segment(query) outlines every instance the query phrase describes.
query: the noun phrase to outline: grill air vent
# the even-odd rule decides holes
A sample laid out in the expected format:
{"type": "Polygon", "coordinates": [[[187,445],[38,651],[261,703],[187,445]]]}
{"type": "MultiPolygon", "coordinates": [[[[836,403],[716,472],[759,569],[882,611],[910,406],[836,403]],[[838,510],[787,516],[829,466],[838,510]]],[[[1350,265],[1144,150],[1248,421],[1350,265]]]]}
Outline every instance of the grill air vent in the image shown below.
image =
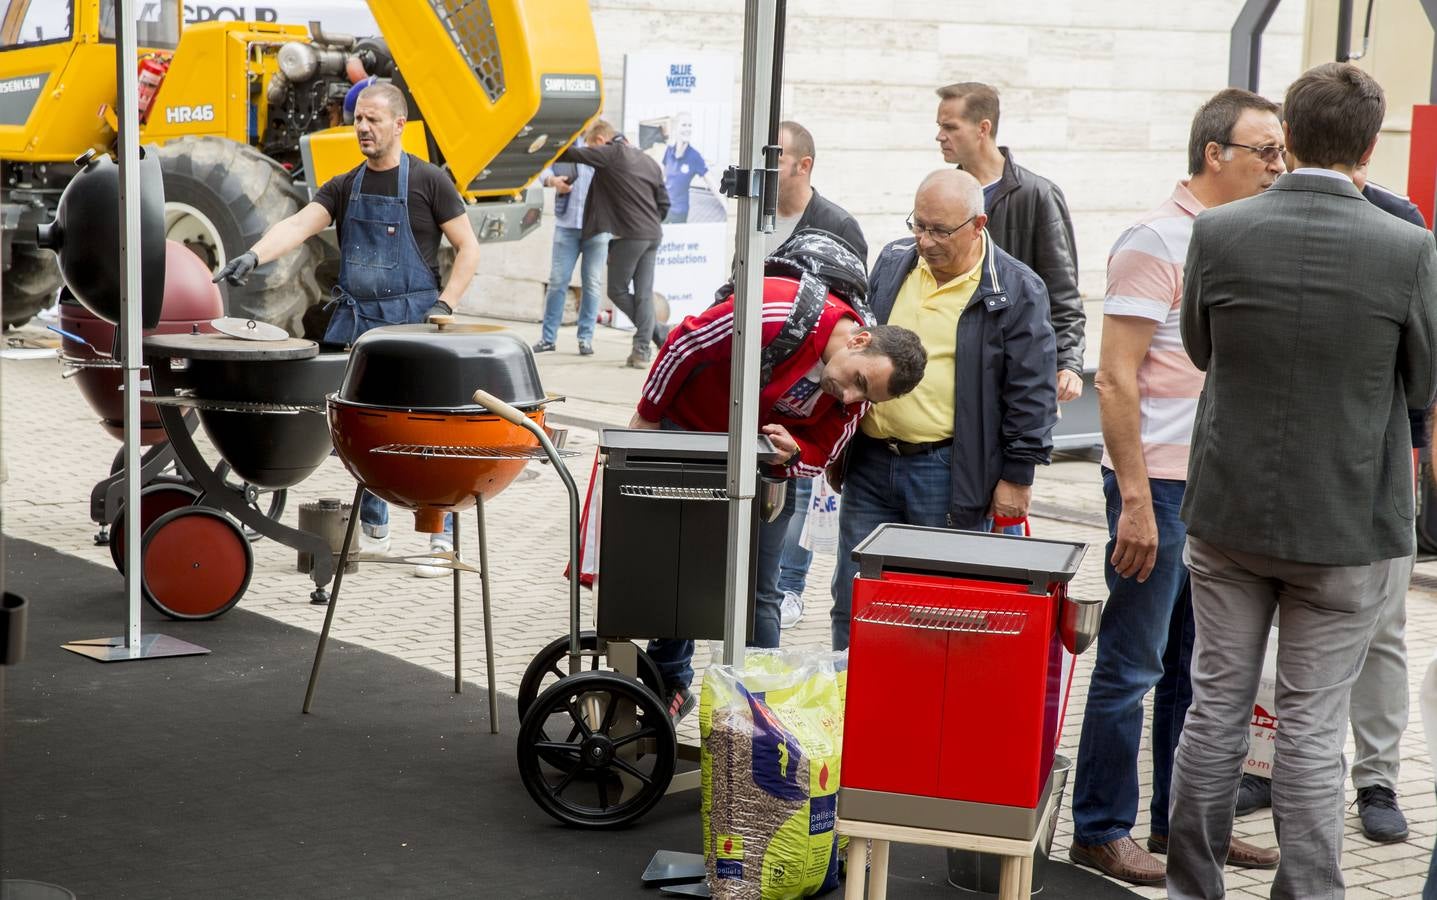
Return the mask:
{"type": "Polygon", "coordinates": [[[488,0],[430,0],[430,4],[491,101],[496,103],[505,92],[505,78],[498,38],[488,0]]]}

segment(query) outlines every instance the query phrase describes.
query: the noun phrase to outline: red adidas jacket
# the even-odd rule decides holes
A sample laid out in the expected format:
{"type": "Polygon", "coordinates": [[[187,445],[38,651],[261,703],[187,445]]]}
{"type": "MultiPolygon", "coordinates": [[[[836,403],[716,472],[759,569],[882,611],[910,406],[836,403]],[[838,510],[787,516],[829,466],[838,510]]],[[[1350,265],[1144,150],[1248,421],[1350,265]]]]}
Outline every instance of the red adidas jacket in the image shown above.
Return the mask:
{"type": "MultiPolygon", "coordinates": [[[[727,431],[730,402],[730,368],[734,306],[731,299],[685,319],[672,330],[650,370],[638,408],[639,416],[650,421],[668,419],[688,431],[727,431]]],[[[778,424],[787,428],[798,444],[801,452],[781,473],[787,477],[811,477],[819,474],[839,457],[869,405],[865,402],[843,406],[839,401],[817,389],[816,381],[822,353],[837,323],[845,317],[862,322],[849,305],[830,293],[818,323],[808,342],[775,366],[769,383],[760,387],[759,425],[778,424]]],[[[771,276],[765,279],[761,332],[765,345],[776,337],[792,307],[799,286],[796,279],[771,276]]]]}

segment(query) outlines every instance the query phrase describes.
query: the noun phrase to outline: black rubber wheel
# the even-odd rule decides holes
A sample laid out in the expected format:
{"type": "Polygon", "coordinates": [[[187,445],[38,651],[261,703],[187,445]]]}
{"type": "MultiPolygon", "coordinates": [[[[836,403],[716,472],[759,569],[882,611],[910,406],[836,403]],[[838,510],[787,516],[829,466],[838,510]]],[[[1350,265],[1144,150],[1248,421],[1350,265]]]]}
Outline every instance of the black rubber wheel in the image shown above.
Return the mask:
{"type": "Polygon", "coordinates": [[[0,287],[3,302],[0,306],[0,317],[5,327],[23,324],[56,301],[62,281],[57,254],[31,244],[13,243],[0,287]]]}
{"type": "MultiPolygon", "coordinates": [[[[306,206],[309,197],[281,165],[253,148],[218,136],[176,138],[156,149],[164,176],[166,207],[166,237],[183,243],[216,271],[230,259],[248,250],[270,227],[306,206]]],[[[314,275],[314,248],[308,243],[257,270],[244,286],[220,285],[225,294],[227,315],[253,318],[283,327],[296,336],[302,333],[301,317],[321,297],[314,275]]]]}
{"type": "MultiPolygon", "coordinates": [[[[187,484],[166,481],[148,484],[140,491],[141,535],[145,534],[153,523],[162,516],[174,510],[192,505],[199,495],[199,491],[187,484]]],[[[125,504],[119,503],[115,517],[109,524],[109,550],[115,567],[122,575],[125,571],[125,504]]]]}
{"type": "Polygon", "coordinates": [[[193,506],[174,510],[160,517],[145,532],[142,550],[144,598],[154,609],[174,619],[199,620],[216,618],[237,604],[247,589],[253,570],[252,551],[239,526],[220,511],[202,506],[193,506]]]}
{"type": "MultiPolygon", "coordinates": [[[[521,720],[539,694],[551,685],[568,676],[569,636],[563,636],[545,646],[533,659],[526,669],[519,686],[516,701],[518,715],[521,720]]],[[[659,697],[663,695],[663,682],[657,666],[643,650],[638,649],[638,679],[659,697]]],[[[593,652],[599,643],[594,631],[582,631],[580,635],[581,648],[587,652],[593,652]]],[[[611,670],[606,656],[589,656],[586,671],[611,670]]]]}
{"type": "MultiPolygon", "coordinates": [[[[216,476],[225,483],[226,487],[242,497],[246,505],[256,512],[273,521],[279,521],[283,514],[287,501],[287,489],[282,488],[274,490],[259,487],[235,478],[230,478],[231,468],[227,462],[221,461],[215,470],[216,476]]],[[[259,541],[263,536],[259,532],[241,525],[242,532],[250,542],[259,541]]]]}
{"type": "Polygon", "coordinates": [[[517,761],[522,782],[539,807],[561,823],[582,828],[614,828],[626,826],[641,818],[662,798],[673,776],[677,743],[673,726],[660,698],[636,680],[612,672],[594,671],[566,677],[540,694],[522,720],[517,740],[517,761]],[[547,761],[558,754],[568,762],[557,767],[547,761]]]}

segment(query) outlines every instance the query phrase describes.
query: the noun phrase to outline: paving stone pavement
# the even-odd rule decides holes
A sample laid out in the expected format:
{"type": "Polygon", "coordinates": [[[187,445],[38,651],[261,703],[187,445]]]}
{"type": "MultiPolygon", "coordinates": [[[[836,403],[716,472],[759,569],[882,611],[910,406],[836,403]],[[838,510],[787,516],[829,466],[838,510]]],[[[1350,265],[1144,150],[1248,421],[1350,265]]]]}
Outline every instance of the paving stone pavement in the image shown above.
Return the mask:
{"type": "MultiPolygon", "coordinates": [[[[92,542],[96,527],[88,519],[89,488],[106,473],[119,444],[102,431],[75,386],[62,380],[54,359],[5,359],[0,365],[3,388],[3,454],[9,477],[3,488],[3,531],[109,567],[109,550],[92,542]]],[[[513,695],[529,661],[543,645],[567,632],[567,498],[560,479],[545,465],[531,465],[525,476],[486,506],[493,592],[493,635],[498,689],[513,695]]],[[[1349,900],[1420,896],[1437,826],[1437,799],[1418,710],[1417,691],[1427,664],[1437,650],[1437,595],[1413,589],[1408,604],[1409,687],[1412,704],[1411,724],[1403,740],[1400,797],[1413,831],[1409,842],[1377,846],[1362,837],[1354,808],[1348,811],[1344,863],[1349,900]]],[[[453,672],[452,590],[448,579],[416,579],[408,567],[365,565],[345,582],[332,635],[448,674],[453,672]]],[[[569,398],[551,408],[553,420],[570,425],[571,469],[582,490],[588,480],[598,426],[626,424],[644,373],[622,367],[630,336],[600,327],[592,358],[576,355],[572,329],[560,332],[560,351],[537,356],[545,388],[569,398]]],[[[1034,501],[1062,514],[1033,522],[1037,535],[1091,543],[1073,591],[1080,596],[1102,596],[1103,503],[1096,464],[1068,461],[1039,472],[1034,501]]],[[[255,569],[242,608],[318,633],[325,608],[309,604],[310,580],[296,571],[296,552],[271,541],[254,543],[255,569]]],[[[797,627],[784,633],[784,645],[827,648],[831,557],[818,556],[809,577],[806,614],[797,627]]],[[[479,697],[484,688],[484,636],[477,576],[464,581],[463,638],[465,691],[479,697]]],[[[290,493],[283,521],[295,525],[299,503],[326,497],[352,498],[354,484],[337,459],[331,459],[290,493]]],[[[1061,751],[1075,757],[1093,654],[1078,660],[1061,751]]],[[[1273,873],[1228,869],[1227,886],[1232,898],[1267,898],[1273,873]]],[[[315,712],[322,715],[326,693],[365,690],[363,673],[339,671],[332,663],[322,675],[315,702],[315,712]]],[[[1276,845],[1270,814],[1261,813],[1237,821],[1237,834],[1264,847],[1276,845]]],[[[407,513],[393,513],[394,552],[423,552],[427,540],[407,527],[407,513]]],[[[1151,764],[1146,733],[1141,764],[1144,794],[1135,834],[1144,838],[1151,764]]],[[[1072,831],[1066,799],[1053,854],[1065,858],[1072,831]]],[[[477,556],[473,513],[462,521],[464,551],[472,563],[477,556]]],[[[511,708],[501,703],[501,728],[510,735],[518,728],[511,708]]],[[[538,325],[505,322],[530,342],[537,339],[538,325]]],[[[1437,578],[1437,561],[1417,564],[1418,574],[1437,578]]],[[[592,622],[592,605],[584,592],[583,622],[592,622]]],[[[1142,897],[1164,898],[1162,889],[1136,889],[1142,897]]],[[[696,667],[701,673],[710,646],[701,647],[696,667]]],[[[296,683],[294,702],[298,710],[305,686],[296,683]]],[[[691,741],[697,728],[691,718],[683,730],[691,741]]],[[[124,609],[116,606],[116,630],[123,627],[124,609]]],[[[27,328],[19,335],[45,339],[27,328]]],[[[216,458],[202,439],[207,458],[216,458]]]]}

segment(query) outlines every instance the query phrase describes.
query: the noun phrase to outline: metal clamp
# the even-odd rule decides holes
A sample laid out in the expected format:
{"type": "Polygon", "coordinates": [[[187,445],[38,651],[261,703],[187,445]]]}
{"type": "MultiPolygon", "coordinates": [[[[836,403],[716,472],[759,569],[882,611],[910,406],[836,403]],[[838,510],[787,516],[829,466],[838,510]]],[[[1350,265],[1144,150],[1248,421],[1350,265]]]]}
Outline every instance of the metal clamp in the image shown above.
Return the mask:
{"type": "Polygon", "coordinates": [[[730,499],[726,489],[722,488],[702,488],[649,485],[636,485],[627,484],[619,486],[619,491],[622,496],[643,498],[687,501],[726,502],[730,499]]]}
{"type": "Polygon", "coordinates": [[[763,196],[763,191],[766,169],[740,169],[731,165],[721,174],[719,191],[729,198],[757,198],[763,196]]]}
{"type": "Polygon", "coordinates": [[[875,602],[853,620],[860,623],[959,633],[980,633],[1000,635],[1017,635],[1022,632],[1028,613],[1020,610],[990,610],[910,605],[899,603],[875,602]]]}

